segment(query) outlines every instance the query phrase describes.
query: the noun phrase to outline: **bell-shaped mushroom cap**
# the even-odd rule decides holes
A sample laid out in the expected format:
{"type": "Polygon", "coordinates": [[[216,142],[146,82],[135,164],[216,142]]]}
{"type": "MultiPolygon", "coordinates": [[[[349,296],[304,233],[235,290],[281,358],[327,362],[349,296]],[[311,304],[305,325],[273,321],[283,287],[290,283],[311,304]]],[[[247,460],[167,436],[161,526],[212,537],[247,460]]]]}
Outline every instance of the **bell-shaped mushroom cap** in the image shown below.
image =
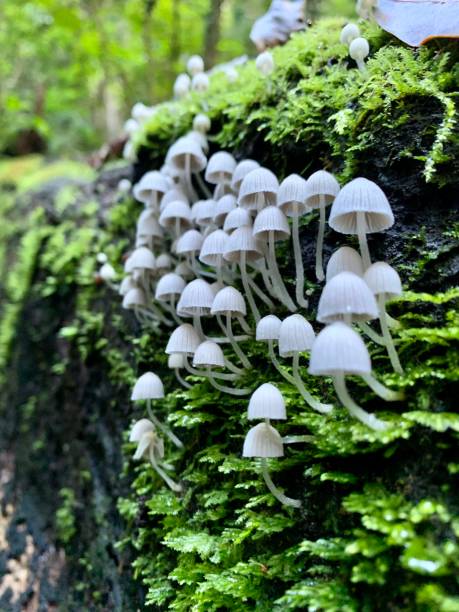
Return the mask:
{"type": "Polygon", "coordinates": [[[238,206],[230,211],[226,217],[224,223],[223,227],[224,231],[229,232],[237,229],[241,227],[252,227],[252,221],[250,213],[245,209],[238,206]]]}
{"type": "Polygon", "coordinates": [[[306,199],[309,194],[306,180],[296,174],[291,174],[283,180],[279,187],[277,198],[277,206],[289,217],[298,217],[310,211],[311,210],[306,203],[306,199]]]}
{"type": "Polygon", "coordinates": [[[340,191],[339,183],[333,175],[327,171],[321,170],[312,174],[306,181],[308,193],[306,200],[306,204],[311,208],[319,208],[321,204],[321,195],[327,206],[333,202],[340,191]]]}
{"type": "Polygon", "coordinates": [[[146,307],[146,299],[145,294],[143,290],[139,288],[133,288],[126,293],[123,299],[122,306],[125,309],[132,309],[138,307],[146,307]]]}
{"type": "Polygon", "coordinates": [[[362,277],[364,272],[362,259],[359,252],[352,248],[347,246],[343,246],[333,253],[329,260],[327,265],[326,278],[327,283],[335,276],[343,271],[350,272],[362,277]]]}
{"type": "Polygon", "coordinates": [[[211,126],[211,122],[208,116],[202,113],[200,113],[194,117],[193,122],[193,130],[201,133],[206,134],[210,130],[211,126]]]}
{"type": "Polygon", "coordinates": [[[194,138],[186,137],[182,137],[171,146],[166,157],[166,163],[180,171],[185,171],[188,163],[190,168],[190,172],[193,173],[201,172],[206,166],[207,160],[200,146],[194,138]]]}
{"type": "Polygon", "coordinates": [[[204,236],[196,229],[191,229],[182,234],[178,240],[175,249],[176,253],[181,255],[192,254],[200,251],[202,245],[204,240],[204,236]]]}
{"type": "Polygon", "coordinates": [[[362,37],[357,37],[352,40],[349,45],[349,54],[351,58],[357,61],[361,61],[367,57],[370,51],[369,43],[368,40],[362,37]]]}
{"type": "Polygon", "coordinates": [[[214,342],[209,340],[201,343],[196,350],[193,359],[193,366],[225,367],[225,359],[221,348],[214,342]]]}
{"type": "Polygon", "coordinates": [[[276,386],[270,383],[264,383],[254,391],[250,399],[248,407],[248,420],[263,419],[271,419],[284,420],[287,418],[284,398],[276,386]]]}
{"type": "Polygon", "coordinates": [[[196,74],[193,77],[191,85],[193,91],[200,92],[198,93],[203,93],[207,91],[210,83],[209,78],[207,74],[203,72],[196,74]]]}
{"type": "Polygon", "coordinates": [[[243,457],[270,458],[281,457],[284,455],[282,438],[275,428],[263,422],[250,429],[246,436],[243,447],[243,457]]]}
{"type": "Polygon", "coordinates": [[[173,261],[171,257],[168,253],[161,253],[156,259],[156,270],[159,272],[163,272],[171,269],[173,261]]]}
{"type": "Polygon", "coordinates": [[[319,301],[317,313],[317,320],[326,324],[336,321],[342,321],[348,316],[355,322],[372,320],[378,318],[378,309],[374,295],[362,278],[350,272],[341,272],[332,278],[324,287],[319,301]]]}
{"type": "Polygon", "coordinates": [[[139,182],[133,187],[133,195],[140,202],[148,204],[152,195],[156,193],[157,195],[161,196],[168,190],[169,186],[165,177],[159,171],[150,171],[143,175],[139,182]]]}
{"type": "Polygon", "coordinates": [[[174,97],[181,98],[186,95],[189,91],[191,86],[191,78],[186,74],[179,74],[176,79],[173,87],[174,97]]]}
{"type": "Polygon", "coordinates": [[[100,278],[104,281],[111,281],[115,279],[117,275],[116,271],[115,270],[111,264],[107,262],[103,264],[99,270],[98,274],[100,278]]]}
{"type": "Polygon", "coordinates": [[[138,270],[155,270],[156,267],[155,258],[152,252],[146,247],[139,247],[133,251],[129,258],[129,271],[138,270]]]}
{"type": "Polygon", "coordinates": [[[139,442],[143,435],[147,433],[155,431],[154,424],[150,420],[146,419],[141,419],[135,423],[132,428],[130,433],[129,440],[131,442],[139,442]]]}
{"type": "Polygon", "coordinates": [[[193,75],[197,74],[204,71],[204,62],[203,58],[199,55],[192,55],[188,60],[187,65],[187,69],[190,74],[193,75]]]}
{"type": "Polygon", "coordinates": [[[182,324],[172,332],[165,350],[166,354],[170,355],[174,353],[186,355],[193,355],[195,351],[201,342],[200,337],[192,325],[188,324],[182,324]]]}
{"type": "Polygon", "coordinates": [[[227,243],[230,237],[222,230],[218,229],[209,234],[204,240],[199,256],[200,261],[207,265],[216,267],[221,265],[224,252],[225,254],[227,243]]]}
{"type": "Polygon", "coordinates": [[[259,211],[266,206],[276,204],[277,194],[279,188],[279,184],[275,175],[270,170],[260,167],[253,170],[246,175],[243,180],[239,192],[238,201],[238,205],[249,210],[259,211]]]}
{"type": "Polygon", "coordinates": [[[232,155],[225,151],[218,151],[209,158],[205,174],[205,178],[207,182],[212,184],[231,183],[233,173],[236,167],[236,161],[232,155]]]}
{"type": "Polygon", "coordinates": [[[168,360],[168,367],[171,369],[180,369],[185,367],[185,359],[183,354],[177,353],[173,353],[169,355],[168,360]]]}
{"type": "Polygon", "coordinates": [[[207,200],[201,200],[192,205],[191,211],[192,219],[199,225],[203,226],[208,225],[212,223],[216,207],[216,203],[212,198],[207,200]]]}
{"type": "Polygon", "coordinates": [[[245,253],[246,261],[251,262],[258,260],[263,256],[261,248],[255,237],[253,236],[251,227],[240,227],[231,234],[227,242],[226,250],[223,257],[228,261],[233,262],[239,262],[242,253],[245,253]]]}
{"type": "Polygon", "coordinates": [[[253,226],[253,235],[260,240],[267,241],[270,232],[273,232],[274,238],[275,241],[286,240],[290,235],[290,229],[286,215],[276,206],[268,206],[260,211],[256,217],[253,226]]]}
{"type": "Polygon", "coordinates": [[[216,225],[222,225],[226,217],[230,212],[236,208],[236,200],[235,196],[231,194],[227,194],[220,198],[217,202],[215,207],[215,211],[214,215],[213,220],[216,225]]]}
{"type": "Polygon", "coordinates": [[[183,278],[175,273],[168,273],[159,279],[155,292],[155,298],[159,301],[168,301],[182,294],[186,284],[183,278]]]}
{"type": "Polygon", "coordinates": [[[163,212],[164,208],[171,202],[177,201],[181,201],[189,204],[187,197],[179,187],[174,187],[166,192],[162,198],[160,206],[160,211],[163,212]]]}
{"type": "Polygon", "coordinates": [[[360,29],[356,24],[352,23],[347,23],[342,29],[340,35],[340,42],[348,46],[354,39],[360,37],[360,29]]]}
{"type": "Polygon", "coordinates": [[[205,281],[201,279],[195,279],[187,284],[182,293],[179,301],[177,305],[177,313],[181,316],[191,316],[198,315],[200,316],[209,314],[214,298],[214,294],[209,284],[205,281]]]}
{"type": "Polygon", "coordinates": [[[279,354],[284,357],[291,356],[298,353],[309,351],[314,343],[315,337],[314,331],[310,323],[301,315],[297,314],[293,314],[282,321],[279,331],[279,354]]]}
{"type": "Polygon", "coordinates": [[[221,314],[240,314],[244,316],[246,315],[246,306],[244,298],[240,291],[239,291],[233,287],[225,287],[220,289],[216,295],[212,304],[211,313],[212,315],[221,314]]]}
{"type": "Polygon", "coordinates": [[[143,236],[150,237],[163,238],[163,230],[159,224],[156,216],[152,209],[146,208],[140,215],[137,224],[137,236],[139,237],[143,236]]]}
{"type": "Polygon", "coordinates": [[[132,391],[131,398],[132,401],[152,399],[159,399],[164,397],[164,388],[161,379],[155,374],[151,372],[147,372],[140,377],[136,382],[132,391]]]}
{"type": "Polygon", "coordinates": [[[402,294],[402,287],[400,278],[396,270],[388,264],[384,262],[375,262],[366,271],[364,275],[364,280],[372,292],[376,296],[383,296],[385,302],[402,294]]]}
{"type": "Polygon", "coordinates": [[[394,219],[390,205],[384,193],[377,184],[365,178],[356,178],[343,187],[334,201],[330,212],[329,225],[336,231],[345,234],[357,234],[357,212],[364,212],[365,233],[371,233],[385,230],[393,225],[394,219]]]}
{"type": "Polygon", "coordinates": [[[121,296],[125,296],[131,289],[135,289],[138,288],[137,284],[134,280],[131,275],[128,275],[123,278],[118,291],[121,296]]]}
{"type": "Polygon", "coordinates": [[[208,153],[209,147],[208,141],[206,137],[202,132],[194,130],[192,130],[186,134],[186,137],[193,138],[201,148],[204,153],[208,153]]]}
{"type": "Polygon", "coordinates": [[[236,167],[233,173],[231,185],[232,189],[236,192],[239,192],[242,182],[246,175],[253,170],[260,167],[259,163],[257,161],[250,159],[246,159],[239,162],[236,167]]]}
{"type": "Polygon", "coordinates": [[[176,267],[174,272],[186,280],[190,280],[194,278],[195,277],[195,273],[187,262],[180,262],[176,267]]]}
{"type": "Polygon", "coordinates": [[[336,375],[342,373],[346,375],[359,375],[371,373],[371,360],[367,349],[361,337],[349,326],[341,322],[335,322],[323,329],[318,335],[312,347],[308,373],[315,375],[336,375]]]}
{"type": "Polygon", "coordinates": [[[269,340],[278,341],[279,337],[280,330],[281,324],[281,320],[277,316],[273,315],[268,315],[262,318],[261,318],[257,325],[256,330],[256,340],[261,341],[267,341],[269,340]]]}
{"type": "Polygon", "coordinates": [[[159,222],[162,227],[169,228],[174,228],[176,219],[180,220],[181,225],[186,226],[191,226],[191,210],[189,205],[182,201],[176,200],[167,204],[163,210],[159,218],[159,222]]]}

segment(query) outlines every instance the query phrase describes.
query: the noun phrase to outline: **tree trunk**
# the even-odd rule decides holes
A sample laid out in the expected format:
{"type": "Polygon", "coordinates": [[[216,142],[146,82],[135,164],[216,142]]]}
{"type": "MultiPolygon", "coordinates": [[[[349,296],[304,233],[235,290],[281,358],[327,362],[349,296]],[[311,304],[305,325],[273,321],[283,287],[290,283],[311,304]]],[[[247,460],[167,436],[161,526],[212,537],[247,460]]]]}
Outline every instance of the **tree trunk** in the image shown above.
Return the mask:
{"type": "Polygon", "coordinates": [[[211,67],[216,64],[217,56],[217,47],[220,37],[220,23],[221,11],[223,0],[212,0],[210,6],[206,19],[205,45],[204,48],[204,59],[206,67],[211,67]]]}

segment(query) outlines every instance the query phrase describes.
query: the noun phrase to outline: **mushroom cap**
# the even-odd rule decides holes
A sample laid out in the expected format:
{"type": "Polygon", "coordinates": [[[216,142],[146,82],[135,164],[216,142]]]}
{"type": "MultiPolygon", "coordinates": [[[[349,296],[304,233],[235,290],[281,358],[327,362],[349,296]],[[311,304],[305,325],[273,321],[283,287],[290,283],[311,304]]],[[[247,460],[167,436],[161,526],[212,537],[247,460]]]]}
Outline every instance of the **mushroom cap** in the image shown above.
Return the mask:
{"type": "Polygon", "coordinates": [[[258,424],[249,430],[246,436],[243,447],[243,457],[271,458],[280,457],[284,455],[282,438],[275,428],[263,422],[258,424]]]}
{"type": "Polygon", "coordinates": [[[249,210],[259,211],[266,206],[276,204],[277,194],[279,187],[278,181],[274,173],[266,168],[260,167],[248,173],[244,178],[240,187],[238,199],[238,205],[249,210]]]}
{"type": "Polygon", "coordinates": [[[212,304],[211,311],[211,315],[222,314],[240,314],[245,316],[247,312],[244,298],[240,291],[239,291],[233,287],[225,287],[220,289],[216,295],[212,304]]]}
{"type": "Polygon", "coordinates": [[[212,341],[208,340],[201,343],[197,348],[194,354],[193,361],[193,366],[223,367],[225,367],[225,361],[223,352],[219,345],[212,341]]]}
{"type": "Polygon", "coordinates": [[[375,262],[367,269],[364,275],[364,280],[372,292],[376,296],[383,296],[385,302],[402,294],[402,287],[401,280],[396,270],[391,266],[384,262],[375,262]]]}
{"type": "Polygon", "coordinates": [[[147,372],[139,377],[132,390],[131,399],[133,401],[152,399],[159,399],[164,397],[164,388],[161,379],[155,374],[151,372],[147,372]]]}
{"type": "Polygon", "coordinates": [[[125,309],[132,309],[136,307],[146,307],[146,298],[145,294],[143,290],[139,288],[133,288],[128,291],[124,296],[122,306],[125,309]]]}
{"type": "Polygon", "coordinates": [[[349,45],[349,54],[352,59],[361,61],[367,57],[370,51],[368,40],[362,37],[357,37],[352,40],[349,45]]]}
{"type": "Polygon", "coordinates": [[[191,75],[195,75],[204,71],[204,62],[203,58],[199,55],[193,55],[188,59],[187,66],[187,70],[191,75]]]}
{"type": "Polygon", "coordinates": [[[185,136],[176,141],[170,148],[166,157],[166,163],[169,164],[178,171],[185,171],[188,163],[189,163],[191,173],[197,173],[202,171],[206,167],[207,161],[202,149],[194,138],[185,136]],[[186,161],[188,156],[189,162],[186,161]]]}
{"type": "Polygon", "coordinates": [[[168,356],[168,367],[171,369],[180,369],[184,367],[185,365],[184,360],[185,362],[184,355],[180,353],[173,353],[168,356]]]}
{"type": "Polygon", "coordinates": [[[342,29],[340,35],[340,42],[348,46],[352,41],[360,36],[360,29],[356,24],[352,23],[347,23],[342,29]]]}
{"type": "Polygon", "coordinates": [[[193,254],[200,251],[202,245],[204,240],[204,236],[198,230],[194,229],[190,229],[180,236],[176,244],[175,248],[175,252],[180,255],[193,254]]]}
{"type": "Polygon", "coordinates": [[[193,122],[193,130],[201,133],[206,134],[210,130],[211,126],[211,122],[208,116],[202,113],[200,113],[194,117],[193,122]]]}
{"type": "Polygon", "coordinates": [[[204,93],[208,90],[210,82],[208,75],[203,72],[194,75],[192,79],[191,86],[192,90],[200,93],[204,93]]]}
{"type": "Polygon", "coordinates": [[[269,419],[286,420],[286,410],[284,398],[276,386],[270,383],[264,383],[256,389],[250,398],[248,408],[248,420],[263,419],[269,419]]]}
{"type": "Polygon", "coordinates": [[[261,318],[256,327],[256,341],[267,341],[269,340],[278,341],[279,337],[280,329],[282,321],[276,316],[274,315],[268,315],[262,318],[261,318]]]}
{"type": "Polygon", "coordinates": [[[277,206],[289,217],[298,217],[310,211],[310,207],[306,203],[306,198],[308,197],[308,193],[307,181],[298,175],[296,174],[291,174],[281,182],[277,196],[277,206]]]}
{"type": "Polygon", "coordinates": [[[288,239],[290,235],[290,229],[286,215],[276,206],[269,206],[259,211],[256,217],[253,226],[253,235],[257,238],[264,241],[268,241],[269,233],[273,231],[274,240],[279,241],[288,239]]]}
{"type": "Polygon", "coordinates": [[[199,225],[204,226],[208,225],[212,223],[216,207],[216,202],[212,198],[207,200],[201,200],[194,203],[191,209],[191,213],[192,219],[199,225]]]}
{"type": "Polygon", "coordinates": [[[228,213],[235,209],[237,205],[236,202],[236,197],[232,194],[228,194],[221,197],[217,202],[215,207],[215,211],[213,221],[217,225],[221,225],[223,224],[228,213]]]}
{"type": "Polygon", "coordinates": [[[346,184],[341,190],[334,201],[330,212],[329,225],[336,231],[345,234],[357,234],[357,213],[364,213],[365,234],[382,231],[392,226],[394,222],[393,214],[387,198],[379,186],[375,183],[365,178],[359,177],[346,184]]]}
{"type": "Polygon", "coordinates": [[[199,255],[199,260],[206,265],[215,267],[219,267],[222,265],[223,255],[225,252],[229,238],[228,234],[221,229],[217,229],[209,234],[204,240],[199,255]]]}
{"type": "Polygon", "coordinates": [[[196,315],[201,316],[209,314],[213,302],[214,296],[213,291],[208,283],[201,279],[195,279],[187,284],[184,289],[177,305],[177,312],[179,316],[190,317],[196,315]]]}
{"type": "Polygon", "coordinates": [[[165,193],[161,200],[160,207],[160,212],[163,212],[164,208],[171,202],[176,201],[180,201],[188,203],[188,198],[178,186],[176,186],[169,190],[165,193]]]}
{"type": "Polygon", "coordinates": [[[182,293],[186,285],[185,281],[182,277],[175,273],[168,273],[161,277],[158,281],[155,292],[155,299],[159,301],[169,301],[182,293]]]}
{"type": "Polygon", "coordinates": [[[111,264],[107,262],[102,265],[98,273],[100,278],[105,281],[110,281],[114,279],[117,275],[115,270],[111,264]]]}
{"type": "Polygon", "coordinates": [[[246,175],[253,170],[260,167],[260,165],[257,161],[250,159],[246,159],[239,162],[236,167],[233,173],[231,184],[232,189],[236,192],[239,192],[242,182],[246,175]]]}
{"type": "Polygon", "coordinates": [[[255,237],[253,236],[251,227],[240,227],[232,233],[228,239],[226,249],[224,256],[225,260],[232,262],[239,262],[241,258],[241,254],[245,252],[246,261],[251,262],[255,261],[263,257],[261,247],[255,237]]]}
{"type": "Polygon", "coordinates": [[[134,250],[128,259],[129,261],[128,269],[125,271],[142,270],[148,270],[152,271],[155,270],[156,266],[155,258],[151,250],[146,247],[139,247],[134,250]]]}
{"type": "Polygon", "coordinates": [[[332,174],[323,170],[315,172],[306,180],[308,192],[306,203],[310,208],[319,208],[321,204],[321,196],[327,206],[332,203],[340,191],[340,187],[338,182],[332,174]]]}
{"type": "Polygon", "coordinates": [[[155,194],[162,196],[169,189],[169,185],[165,177],[159,171],[150,171],[143,175],[139,182],[133,187],[133,194],[135,198],[142,203],[149,204],[152,195],[155,194]]]}
{"type": "Polygon", "coordinates": [[[252,221],[250,213],[245,209],[238,206],[227,214],[223,226],[224,231],[229,232],[237,229],[241,227],[252,227],[252,221]]]}
{"type": "Polygon", "coordinates": [[[335,322],[323,329],[318,335],[312,347],[308,372],[313,375],[335,375],[341,373],[348,375],[354,374],[359,375],[371,373],[371,360],[367,349],[361,337],[349,326],[341,322],[335,322]]]}
{"type": "Polygon", "coordinates": [[[336,321],[342,321],[346,315],[350,315],[352,321],[357,322],[363,322],[378,318],[378,308],[374,295],[362,278],[351,272],[341,272],[328,281],[324,287],[319,301],[317,313],[317,320],[326,324],[336,321]]]}
{"type": "Polygon", "coordinates": [[[138,288],[137,284],[131,275],[126,275],[123,279],[121,283],[118,291],[121,296],[125,296],[131,289],[134,289],[138,288]]]}
{"type": "Polygon", "coordinates": [[[178,199],[167,204],[161,213],[159,220],[160,225],[165,228],[174,228],[176,219],[179,219],[181,225],[187,226],[191,226],[191,211],[190,206],[185,202],[178,199]]]}
{"type": "Polygon", "coordinates": [[[202,132],[194,130],[187,132],[186,137],[194,139],[196,142],[201,148],[203,152],[203,153],[207,154],[208,150],[209,150],[209,146],[207,138],[202,132]]]}
{"type": "Polygon", "coordinates": [[[362,259],[360,253],[351,247],[345,246],[341,247],[332,254],[327,264],[326,279],[327,284],[334,276],[344,271],[351,272],[361,277],[362,277],[364,272],[362,259]]]}
{"type": "Polygon", "coordinates": [[[275,67],[274,59],[270,51],[264,51],[257,56],[255,63],[256,67],[262,74],[266,76],[270,74],[274,71],[275,67]]]}
{"type": "Polygon", "coordinates": [[[292,356],[297,353],[309,351],[314,343],[315,337],[314,331],[310,323],[300,314],[293,314],[284,319],[281,324],[279,330],[279,354],[283,357],[292,356]]]}
{"type": "Polygon", "coordinates": [[[237,163],[233,156],[229,153],[225,151],[220,151],[215,153],[209,158],[206,169],[205,176],[206,181],[212,184],[231,183],[233,173],[236,167],[237,163]]]}
{"type": "Polygon", "coordinates": [[[149,420],[144,418],[136,422],[133,426],[130,433],[129,440],[131,442],[139,442],[143,435],[147,433],[155,431],[154,424],[149,420]]]}
{"type": "Polygon", "coordinates": [[[183,97],[189,92],[191,85],[191,78],[187,74],[183,73],[183,74],[178,75],[175,81],[173,88],[174,95],[179,98],[183,97]]]}
{"type": "Polygon", "coordinates": [[[144,237],[163,238],[163,231],[153,210],[146,207],[141,213],[137,222],[137,237],[144,237]]]}
{"type": "Polygon", "coordinates": [[[156,257],[156,270],[161,272],[166,271],[171,269],[173,261],[171,257],[168,253],[162,253],[156,257]]]}
{"type": "Polygon", "coordinates": [[[170,355],[175,353],[185,355],[193,355],[196,349],[201,342],[200,337],[192,325],[187,323],[179,326],[173,331],[170,337],[165,350],[166,354],[170,355]]]}

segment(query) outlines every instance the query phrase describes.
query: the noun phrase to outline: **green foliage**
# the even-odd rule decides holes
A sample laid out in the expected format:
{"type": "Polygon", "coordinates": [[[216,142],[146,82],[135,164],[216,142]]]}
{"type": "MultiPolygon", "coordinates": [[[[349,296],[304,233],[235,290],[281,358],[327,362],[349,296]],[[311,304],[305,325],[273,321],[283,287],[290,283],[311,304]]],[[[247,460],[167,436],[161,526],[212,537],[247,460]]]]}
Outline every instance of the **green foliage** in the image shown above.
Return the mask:
{"type": "Polygon", "coordinates": [[[56,527],[58,536],[61,542],[65,545],[71,541],[75,535],[77,530],[74,512],[75,510],[76,499],[74,491],[69,488],[64,488],[59,491],[59,496],[62,500],[62,504],[56,513],[56,527]]]}

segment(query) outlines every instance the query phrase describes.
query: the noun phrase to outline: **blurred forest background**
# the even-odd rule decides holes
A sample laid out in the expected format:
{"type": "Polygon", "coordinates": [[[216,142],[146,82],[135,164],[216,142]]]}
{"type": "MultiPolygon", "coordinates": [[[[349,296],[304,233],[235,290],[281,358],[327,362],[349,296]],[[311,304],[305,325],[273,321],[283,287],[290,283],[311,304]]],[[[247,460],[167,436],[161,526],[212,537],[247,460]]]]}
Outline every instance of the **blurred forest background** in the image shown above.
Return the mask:
{"type": "MultiPolygon", "coordinates": [[[[203,55],[208,67],[244,54],[255,55],[255,50],[248,37],[253,22],[267,10],[271,0],[0,0],[0,155],[18,155],[35,152],[74,157],[91,150],[119,134],[133,104],[138,101],[149,105],[170,98],[174,79],[184,68],[187,58],[195,52],[203,55]]],[[[354,0],[307,0],[307,19],[314,19],[322,15],[356,16],[354,0]]]]}

